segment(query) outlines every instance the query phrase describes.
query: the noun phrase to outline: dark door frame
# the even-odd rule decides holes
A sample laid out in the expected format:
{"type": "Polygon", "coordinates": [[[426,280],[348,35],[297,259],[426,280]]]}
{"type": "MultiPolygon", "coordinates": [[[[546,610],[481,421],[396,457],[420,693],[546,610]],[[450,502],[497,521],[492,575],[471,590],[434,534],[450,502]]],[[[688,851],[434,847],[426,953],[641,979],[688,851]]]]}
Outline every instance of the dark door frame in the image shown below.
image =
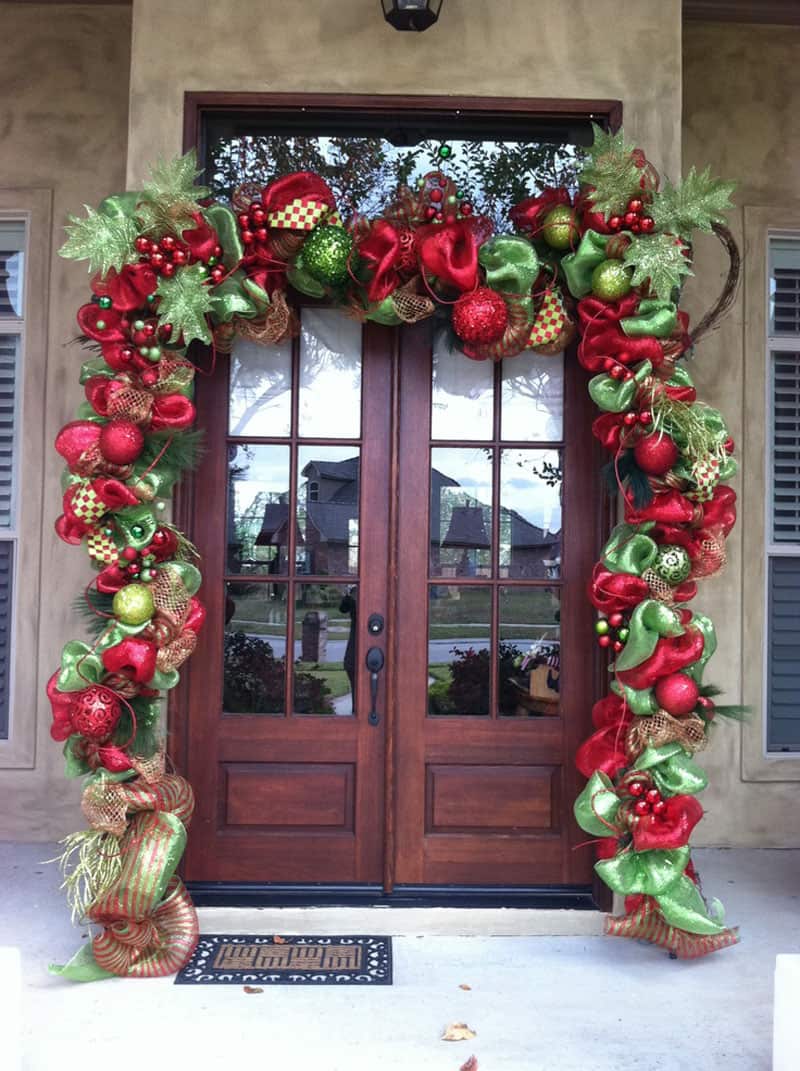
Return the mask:
{"type": "MultiPolygon", "coordinates": [[[[271,94],[236,92],[186,92],[184,96],[183,151],[196,147],[202,151],[204,117],[227,112],[297,119],[300,113],[306,122],[316,115],[349,114],[355,117],[383,118],[387,123],[401,120],[405,112],[416,124],[427,119],[438,125],[445,121],[456,126],[473,118],[482,124],[491,120],[520,128],[521,121],[556,126],[572,122],[585,124],[590,119],[614,131],[622,124],[622,103],[617,100],[420,96],[409,95],[271,94]]],[[[339,886],[283,886],[270,894],[260,885],[217,883],[202,883],[192,889],[196,903],[210,905],[289,903],[388,903],[399,906],[446,903],[460,905],[609,908],[611,898],[606,887],[595,879],[591,889],[561,886],[545,889],[450,888],[405,888],[389,898],[378,888],[339,886]]],[[[189,718],[185,688],[179,687],[170,694],[168,709],[168,749],[179,769],[186,765],[189,718]]],[[[195,492],[194,480],[189,476],[175,494],[174,511],[176,522],[186,531],[192,512],[195,492]]],[[[595,529],[598,548],[611,525],[612,505],[606,496],[596,513],[595,529]]],[[[595,695],[600,695],[604,668],[595,657],[594,673],[595,695]]],[[[596,480],[599,485],[600,451],[596,450],[596,480]]]]}

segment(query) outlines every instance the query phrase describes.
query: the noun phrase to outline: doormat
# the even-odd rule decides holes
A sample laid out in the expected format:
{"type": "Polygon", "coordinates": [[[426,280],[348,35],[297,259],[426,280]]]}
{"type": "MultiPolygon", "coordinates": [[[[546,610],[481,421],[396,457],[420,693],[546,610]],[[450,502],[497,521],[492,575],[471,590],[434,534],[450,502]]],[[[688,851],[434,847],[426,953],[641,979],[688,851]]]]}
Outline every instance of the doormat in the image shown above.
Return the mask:
{"type": "Polygon", "coordinates": [[[391,936],[270,936],[201,934],[197,948],[188,964],[176,975],[175,984],[184,985],[392,985],[392,949],[391,936]]]}

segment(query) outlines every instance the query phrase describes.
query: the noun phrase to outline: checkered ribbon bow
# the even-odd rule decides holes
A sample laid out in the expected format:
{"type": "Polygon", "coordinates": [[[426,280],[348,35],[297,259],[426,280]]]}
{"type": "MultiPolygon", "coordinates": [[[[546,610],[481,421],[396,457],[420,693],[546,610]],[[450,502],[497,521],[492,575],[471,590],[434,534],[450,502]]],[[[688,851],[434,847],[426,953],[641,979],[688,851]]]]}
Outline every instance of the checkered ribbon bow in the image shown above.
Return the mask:
{"type": "Polygon", "coordinates": [[[309,172],[297,172],[276,180],[263,190],[262,199],[267,215],[267,225],[271,228],[304,231],[310,231],[323,221],[328,224],[340,224],[341,220],[337,212],[333,193],[328,186],[320,177],[309,172]]]}

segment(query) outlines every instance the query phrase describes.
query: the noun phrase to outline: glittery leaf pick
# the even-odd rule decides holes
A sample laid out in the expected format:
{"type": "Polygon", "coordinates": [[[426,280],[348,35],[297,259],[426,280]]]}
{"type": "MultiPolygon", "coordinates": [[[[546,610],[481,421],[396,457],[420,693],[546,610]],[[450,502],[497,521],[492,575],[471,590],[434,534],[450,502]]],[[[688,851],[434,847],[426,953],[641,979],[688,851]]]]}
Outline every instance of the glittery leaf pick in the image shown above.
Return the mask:
{"type": "Polygon", "coordinates": [[[184,155],[167,161],[159,161],[150,168],[150,179],[143,187],[137,212],[145,231],[178,231],[181,227],[191,223],[193,213],[200,211],[196,201],[210,193],[207,187],[194,185],[194,181],[203,170],[198,168],[195,150],[192,149],[184,155]]]}
{"type": "Polygon", "coordinates": [[[206,316],[212,309],[212,294],[205,277],[194,265],[179,270],[170,278],[161,277],[157,291],[159,298],[159,326],[170,323],[173,329],[171,338],[174,342],[182,334],[186,346],[195,338],[207,343],[211,342],[211,335],[206,316]]]}
{"type": "Polygon", "coordinates": [[[59,250],[59,255],[67,259],[89,260],[89,274],[99,273],[104,277],[112,267],[119,271],[125,264],[135,261],[138,255],[133,245],[138,232],[134,220],[124,216],[111,217],[84,204],[86,212],[85,220],[70,214],[66,230],[68,237],[59,250]]]}
{"type": "Polygon", "coordinates": [[[674,236],[661,234],[633,238],[624,256],[624,266],[633,268],[632,285],[638,286],[648,281],[651,293],[661,300],[670,300],[673,289],[680,287],[684,276],[693,274],[687,260],[682,251],[682,246],[674,236]]]}
{"type": "Polygon", "coordinates": [[[634,146],[626,143],[623,132],[607,133],[593,123],[594,143],[587,151],[586,159],[579,177],[581,182],[595,187],[590,197],[595,210],[607,216],[624,212],[629,200],[641,192],[640,180],[642,175],[633,158],[634,146]]]}
{"type": "Polygon", "coordinates": [[[722,223],[726,215],[733,207],[729,199],[736,184],[712,178],[709,167],[698,174],[694,165],[682,182],[675,187],[667,180],[662,190],[655,195],[650,213],[659,230],[689,238],[693,230],[711,231],[713,223],[722,223]]]}

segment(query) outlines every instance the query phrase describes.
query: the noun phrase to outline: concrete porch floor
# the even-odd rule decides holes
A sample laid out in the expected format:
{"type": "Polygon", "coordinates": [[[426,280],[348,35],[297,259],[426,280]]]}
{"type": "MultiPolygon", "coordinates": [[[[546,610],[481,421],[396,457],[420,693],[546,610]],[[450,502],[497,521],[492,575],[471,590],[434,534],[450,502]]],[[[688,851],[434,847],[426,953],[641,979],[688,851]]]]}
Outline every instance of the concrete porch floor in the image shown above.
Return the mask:
{"type": "MultiPolygon", "coordinates": [[[[5,1022],[0,1037],[21,1028],[24,1071],[95,1067],[239,1071],[457,1071],[474,1052],[480,1071],[598,1071],[611,1067],[672,1071],[689,1067],[701,1071],[766,1071],[771,1065],[773,973],[776,953],[800,951],[800,851],[698,849],[695,855],[706,893],[724,900],[729,923],[741,925],[743,943],[701,961],[682,963],[647,945],[586,934],[556,937],[466,936],[412,936],[412,932],[442,932],[420,918],[397,928],[407,935],[394,938],[394,986],[375,989],[265,987],[261,994],[248,995],[239,987],[175,987],[170,979],[71,984],[46,974],[48,961],[62,962],[76,950],[83,930],[71,929],[56,867],[39,864],[56,853],[52,845],[0,843],[1,890],[0,946],[20,947],[23,959],[22,1023],[5,1022]],[[452,1044],[438,1040],[445,1025],[462,1020],[478,1032],[474,1040],[452,1044]]],[[[242,912],[239,932],[270,932],[276,913],[242,912]]],[[[392,909],[372,909],[370,933],[392,933],[392,909]]],[[[323,909],[306,924],[336,932],[335,909],[323,909]]],[[[502,911],[490,913],[497,917],[485,932],[510,932],[502,911]]],[[[222,919],[202,913],[202,929],[214,931],[222,919]]],[[[294,932],[287,914],[277,932],[294,932]]],[[[234,930],[231,912],[224,921],[234,930]]]]}

